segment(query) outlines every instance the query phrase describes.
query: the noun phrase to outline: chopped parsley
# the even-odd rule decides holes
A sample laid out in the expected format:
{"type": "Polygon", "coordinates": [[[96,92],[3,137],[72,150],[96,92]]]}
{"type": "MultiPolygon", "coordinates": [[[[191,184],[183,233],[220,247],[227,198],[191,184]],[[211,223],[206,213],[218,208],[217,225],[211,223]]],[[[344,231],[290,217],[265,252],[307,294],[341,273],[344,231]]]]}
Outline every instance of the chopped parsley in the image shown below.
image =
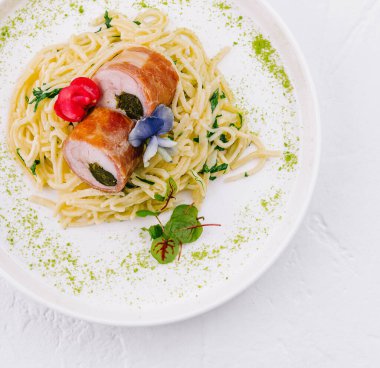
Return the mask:
{"type": "Polygon", "coordinates": [[[199,143],[199,137],[195,137],[194,139],[193,137],[193,141],[197,143],[199,143]]]}
{"type": "MultiPolygon", "coordinates": [[[[37,165],[41,164],[40,163],[40,160],[35,160],[31,167],[30,168],[31,171],[34,176],[36,176],[36,169],[37,165]]],[[[20,153],[20,148],[17,148],[16,151],[17,154],[23,163],[25,164],[25,160],[23,158],[20,153]]]]}
{"type": "Polygon", "coordinates": [[[34,112],[36,112],[40,102],[47,98],[51,99],[55,97],[60,93],[61,89],[62,88],[58,88],[50,91],[51,87],[47,88],[46,90],[42,90],[41,86],[40,87],[34,88],[32,93],[34,97],[31,101],[29,98],[27,100],[29,105],[35,104],[34,108],[34,112]]]}
{"type": "Polygon", "coordinates": [[[108,10],[106,10],[104,16],[105,24],[108,30],[108,28],[111,28],[111,22],[113,18],[109,17],[108,10]]]}
{"type": "Polygon", "coordinates": [[[124,188],[123,191],[127,189],[133,189],[138,187],[132,183],[128,182],[127,183],[124,188]]]}
{"type": "Polygon", "coordinates": [[[156,183],[147,179],[142,178],[138,176],[136,176],[136,178],[143,182],[149,184],[149,185],[153,185],[156,183]]]}
{"type": "Polygon", "coordinates": [[[23,158],[20,153],[20,148],[17,148],[16,150],[17,154],[22,161],[22,162],[26,163],[25,162],[23,158]]]}
{"type": "Polygon", "coordinates": [[[35,160],[33,164],[30,168],[31,171],[34,176],[36,176],[36,169],[37,165],[41,164],[40,163],[40,160],[35,160]]]}
{"type": "Polygon", "coordinates": [[[211,109],[213,113],[218,104],[219,100],[219,89],[217,89],[212,95],[209,100],[211,105],[211,109]]]}
{"type": "Polygon", "coordinates": [[[221,165],[216,164],[210,168],[209,168],[207,164],[204,164],[204,165],[200,173],[202,174],[205,173],[214,173],[222,171],[224,171],[228,168],[228,164],[224,163],[223,164],[219,164],[221,165]]]}
{"type": "MultiPolygon", "coordinates": [[[[222,115],[221,116],[220,114],[216,116],[214,122],[212,126],[213,129],[217,129],[219,127],[218,122],[218,117],[219,119],[222,115]]],[[[211,132],[208,132],[207,134],[207,138],[209,138],[215,133],[211,132]]]]}
{"type": "MultiPolygon", "coordinates": [[[[228,140],[225,134],[223,134],[225,133],[221,134],[219,138],[223,143],[227,143],[228,141],[228,140]]],[[[217,145],[215,149],[221,151],[225,151],[225,148],[218,146],[217,145]]]]}
{"type": "Polygon", "coordinates": [[[231,122],[230,127],[234,127],[238,130],[240,130],[242,128],[243,124],[243,115],[240,113],[238,113],[239,121],[239,125],[234,124],[236,123],[232,123],[231,122]]]}
{"type": "Polygon", "coordinates": [[[137,20],[136,20],[132,22],[139,26],[140,24],[141,26],[141,22],[137,20]]]}
{"type": "Polygon", "coordinates": [[[226,163],[225,163],[218,165],[216,164],[210,169],[210,173],[215,173],[220,171],[224,171],[228,168],[228,164],[226,163]]]}

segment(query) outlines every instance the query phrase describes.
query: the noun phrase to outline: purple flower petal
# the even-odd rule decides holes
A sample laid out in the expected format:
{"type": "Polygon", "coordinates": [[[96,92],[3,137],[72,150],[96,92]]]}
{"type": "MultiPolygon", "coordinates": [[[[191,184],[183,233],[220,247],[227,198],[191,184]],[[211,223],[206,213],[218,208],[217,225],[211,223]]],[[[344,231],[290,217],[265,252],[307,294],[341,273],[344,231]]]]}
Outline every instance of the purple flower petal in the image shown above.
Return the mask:
{"type": "Polygon", "coordinates": [[[167,138],[159,138],[158,136],[158,144],[160,147],[167,148],[171,148],[176,146],[177,144],[178,143],[167,138]]]}
{"type": "Polygon", "coordinates": [[[161,104],[156,107],[156,108],[152,114],[153,117],[156,117],[160,119],[164,122],[164,124],[160,130],[159,130],[157,135],[165,134],[172,130],[173,129],[174,117],[172,110],[168,107],[162,104],[161,104]]]}
{"type": "Polygon", "coordinates": [[[172,158],[170,154],[169,150],[168,150],[164,148],[158,147],[158,152],[161,156],[164,161],[168,162],[172,162],[172,158]]]}
{"type": "Polygon", "coordinates": [[[149,164],[149,160],[153,157],[154,157],[157,152],[158,146],[157,136],[153,136],[150,140],[148,145],[143,156],[144,167],[147,167],[149,164]]]}
{"type": "Polygon", "coordinates": [[[138,121],[136,125],[129,135],[128,139],[130,144],[134,147],[139,147],[143,143],[144,143],[146,139],[150,138],[156,135],[164,125],[164,122],[160,118],[154,117],[148,117],[138,121]]]}

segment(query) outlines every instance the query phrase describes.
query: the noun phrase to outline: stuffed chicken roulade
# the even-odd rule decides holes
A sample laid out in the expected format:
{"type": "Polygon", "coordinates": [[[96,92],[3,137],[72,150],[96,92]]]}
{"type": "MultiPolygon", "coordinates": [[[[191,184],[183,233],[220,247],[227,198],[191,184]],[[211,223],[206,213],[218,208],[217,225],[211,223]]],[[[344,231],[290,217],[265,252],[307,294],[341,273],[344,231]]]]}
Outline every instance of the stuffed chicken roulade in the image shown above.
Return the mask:
{"type": "Polygon", "coordinates": [[[101,107],[96,107],[84,120],[75,127],[64,143],[64,156],[72,171],[92,187],[107,192],[119,192],[124,188],[130,176],[142,159],[142,147],[138,148],[133,147],[128,141],[129,134],[135,125],[135,122],[123,114],[121,114],[116,111],[101,107]]]}
{"type": "Polygon", "coordinates": [[[102,66],[93,77],[94,82],[98,84],[102,92],[102,98],[97,105],[117,110],[124,113],[132,119],[139,119],[144,116],[149,116],[159,104],[170,105],[174,97],[179,78],[176,70],[171,62],[159,53],[145,47],[130,47],[113,59],[102,66]]]}

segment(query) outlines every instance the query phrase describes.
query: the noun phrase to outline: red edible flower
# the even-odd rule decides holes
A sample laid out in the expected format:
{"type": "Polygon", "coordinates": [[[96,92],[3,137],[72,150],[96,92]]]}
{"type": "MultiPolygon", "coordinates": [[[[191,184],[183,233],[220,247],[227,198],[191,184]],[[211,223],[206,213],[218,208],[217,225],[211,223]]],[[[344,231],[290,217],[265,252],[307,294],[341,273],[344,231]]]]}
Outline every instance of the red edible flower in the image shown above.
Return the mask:
{"type": "Polygon", "coordinates": [[[97,84],[90,79],[85,77],[80,77],[73,80],[69,86],[62,89],[54,106],[56,114],[64,120],[71,122],[81,122],[87,113],[88,109],[96,105],[101,96],[101,92],[97,84]]]}

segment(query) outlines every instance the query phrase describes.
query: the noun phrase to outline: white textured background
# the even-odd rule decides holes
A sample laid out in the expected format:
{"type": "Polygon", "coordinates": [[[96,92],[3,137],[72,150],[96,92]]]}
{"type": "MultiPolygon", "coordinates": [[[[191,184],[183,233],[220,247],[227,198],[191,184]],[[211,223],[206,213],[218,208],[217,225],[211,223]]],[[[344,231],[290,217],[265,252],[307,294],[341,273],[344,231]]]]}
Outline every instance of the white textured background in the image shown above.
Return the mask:
{"type": "Polygon", "coordinates": [[[0,279],[0,368],[68,367],[189,368],[223,367],[294,368],[363,368],[380,366],[380,73],[380,0],[268,0],[290,27],[303,49],[315,80],[321,105],[323,132],[322,165],[315,195],[303,225],[282,257],[257,283],[231,302],[205,315],[182,323],[156,328],[118,328],[101,326],[68,318],[30,300],[0,279]]]}

